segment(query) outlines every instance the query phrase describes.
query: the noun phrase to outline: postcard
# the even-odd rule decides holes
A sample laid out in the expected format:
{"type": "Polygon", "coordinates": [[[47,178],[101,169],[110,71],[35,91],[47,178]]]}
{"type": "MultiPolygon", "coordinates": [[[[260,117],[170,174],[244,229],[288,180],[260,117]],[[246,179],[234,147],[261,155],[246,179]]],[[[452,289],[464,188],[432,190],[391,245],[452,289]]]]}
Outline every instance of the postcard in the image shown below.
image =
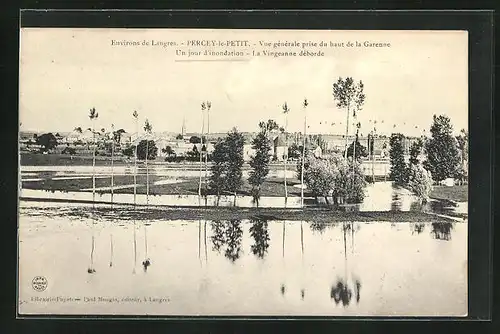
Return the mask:
{"type": "Polygon", "coordinates": [[[467,242],[468,238],[468,35],[466,31],[278,30],[57,28],[20,28],[18,283],[18,315],[218,316],[466,316],[468,312],[467,242]]]}

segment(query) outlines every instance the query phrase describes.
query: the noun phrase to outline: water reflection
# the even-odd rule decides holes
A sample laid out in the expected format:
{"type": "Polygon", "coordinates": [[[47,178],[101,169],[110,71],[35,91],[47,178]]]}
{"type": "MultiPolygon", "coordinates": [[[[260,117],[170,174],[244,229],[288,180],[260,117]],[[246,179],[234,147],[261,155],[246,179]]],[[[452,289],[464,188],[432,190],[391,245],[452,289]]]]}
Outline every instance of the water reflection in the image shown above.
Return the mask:
{"type": "Polygon", "coordinates": [[[417,234],[417,235],[422,233],[425,229],[425,223],[415,223],[410,225],[411,227],[412,235],[417,234]]]}
{"type": "Polygon", "coordinates": [[[345,282],[344,283],[342,279],[339,279],[335,285],[331,287],[330,295],[332,299],[334,299],[335,303],[338,304],[342,301],[343,306],[348,306],[352,297],[352,291],[345,282]]]}
{"type": "Polygon", "coordinates": [[[267,221],[259,220],[251,220],[251,226],[249,230],[250,234],[254,240],[254,242],[251,246],[251,252],[259,258],[263,258],[267,252],[269,245],[268,241],[270,240],[268,229],[268,225],[267,221]]]}
{"type": "Polygon", "coordinates": [[[432,223],[432,229],[431,233],[435,239],[439,240],[443,240],[447,241],[451,240],[451,231],[454,227],[454,224],[449,222],[445,222],[447,223],[432,223]]]}
{"type": "Polygon", "coordinates": [[[234,262],[240,257],[242,251],[241,246],[242,241],[243,231],[240,220],[231,220],[224,223],[219,221],[215,221],[211,223],[212,230],[212,234],[211,238],[213,247],[213,250],[220,253],[225,247],[224,256],[231,261],[234,262]]]}
{"type": "Polygon", "coordinates": [[[325,231],[327,227],[332,227],[336,225],[335,223],[316,222],[309,222],[309,226],[312,231],[316,233],[323,234],[325,231]]]}
{"type": "MultiPolygon", "coordinates": [[[[221,221],[154,220],[144,231],[138,226],[137,269],[141,275],[132,276],[131,270],[133,250],[131,230],[134,221],[115,223],[96,217],[94,251],[93,257],[90,231],[92,218],[78,219],[59,218],[68,208],[43,217],[26,215],[26,207],[20,217],[20,250],[24,257],[36,256],[41,243],[47,245],[43,255],[55,259],[43,264],[44,275],[57,275],[70,286],[53,285],[54,293],[63,294],[68,288],[77,286],[85,295],[109,294],[115,296],[129,295],[131,286],[137,287],[140,294],[167,296],[171,298],[169,306],[148,304],[147,314],[203,314],[210,311],[210,315],[245,314],[274,314],[281,311],[296,315],[368,315],[376,313],[423,315],[461,312],[466,306],[466,275],[462,273],[466,254],[462,243],[466,242],[467,224],[398,223],[403,229],[391,229],[387,222],[370,223],[342,222],[335,224],[311,224],[307,221],[282,222],[264,219],[221,221]],[[72,263],[88,264],[90,255],[90,273],[82,272],[85,279],[70,274],[72,263]],[[447,297],[429,305],[428,285],[447,297]],[[303,224],[323,227],[334,226],[323,230],[322,236],[303,224]],[[439,243],[439,250],[451,256],[435,257],[435,247],[439,243]],[[283,258],[283,226],[286,253],[283,258]],[[161,262],[152,269],[152,260],[161,262]],[[420,274],[417,280],[413,275],[416,270],[420,274]],[[102,270],[112,264],[113,269],[102,270]],[[363,288],[363,302],[359,297],[363,288]],[[208,254],[211,260],[204,264],[208,254]],[[309,250],[304,252],[306,242],[309,250]],[[200,266],[197,256],[203,261],[200,266]],[[97,275],[92,270],[100,269],[97,275]],[[403,302],[411,299],[412,303],[403,302]]],[[[31,284],[29,278],[41,271],[39,265],[35,263],[22,269],[21,284],[31,284]]],[[[106,307],[106,313],[135,311],[120,304],[106,307]]]]}

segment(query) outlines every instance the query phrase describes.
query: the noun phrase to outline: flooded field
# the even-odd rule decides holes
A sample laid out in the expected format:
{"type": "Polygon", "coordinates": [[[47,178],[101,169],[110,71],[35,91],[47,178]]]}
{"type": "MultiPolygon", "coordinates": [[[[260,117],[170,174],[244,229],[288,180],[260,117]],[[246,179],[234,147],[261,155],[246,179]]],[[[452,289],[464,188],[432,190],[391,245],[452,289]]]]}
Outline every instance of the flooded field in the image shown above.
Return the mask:
{"type": "Polygon", "coordinates": [[[188,315],[301,315],[352,316],[403,315],[425,316],[444,315],[465,315],[467,311],[467,223],[393,223],[381,222],[371,223],[343,222],[332,224],[320,224],[313,222],[281,222],[260,220],[214,221],[118,220],[120,212],[114,217],[92,219],[91,209],[82,217],[68,216],[57,203],[21,203],[19,225],[19,255],[22,260],[19,270],[20,313],[29,314],[36,310],[54,314],[115,314],[188,315]],[[46,290],[38,292],[31,287],[34,276],[44,276],[48,282],[46,290]]]}
{"type": "MultiPolygon", "coordinates": [[[[404,188],[393,187],[391,182],[377,182],[367,186],[365,190],[365,198],[362,203],[351,206],[352,210],[363,212],[372,211],[404,211],[431,212],[443,214],[467,214],[467,202],[455,204],[432,200],[425,205],[420,204],[417,198],[404,188]]],[[[196,195],[150,195],[147,201],[145,194],[137,194],[136,203],[144,206],[147,202],[151,205],[186,206],[217,206],[217,196],[210,196],[200,198],[196,195]]],[[[76,201],[92,201],[92,191],[51,191],[31,189],[21,189],[22,198],[67,200],[76,201]]],[[[235,201],[233,196],[221,196],[218,206],[236,206],[244,208],[250,208],[256,206],[251,196],[237,196],[235,201]]],[[[259,201],[259,206],[265,208],[285,208],[285,197],[263,196],[259,201]]],[[[115,194],[113,198],[114,203],[134,204],[134,194],[115,194]]],[[[286,202],[286,208],[301,208],[300,196],[289,196],[286,202]]],[[[318,202],[313,198],[305,198],[305,206],[316,206],[325,204],[324,198],[318,198],[318,202]]],[[[111,193],[97,193],[95,199],[100,202],[111,202],[111,193]]],[[[165,183],[175,181],[166,179],[165,183]]]]}

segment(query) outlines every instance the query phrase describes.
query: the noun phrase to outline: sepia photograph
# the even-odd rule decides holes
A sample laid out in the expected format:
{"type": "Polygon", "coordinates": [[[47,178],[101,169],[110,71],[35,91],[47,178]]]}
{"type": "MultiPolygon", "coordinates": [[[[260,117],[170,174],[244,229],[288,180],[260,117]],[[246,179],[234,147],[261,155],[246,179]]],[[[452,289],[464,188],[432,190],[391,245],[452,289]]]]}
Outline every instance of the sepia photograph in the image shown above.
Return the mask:
{"type": "Polygon", "coordinates": [[[469,134],[468,32],[455,30],[328,30],[21,28],[19,62],[18,315],[223,316],[265,316],[466,317],[468,313],[468,150],[469,134]]]}

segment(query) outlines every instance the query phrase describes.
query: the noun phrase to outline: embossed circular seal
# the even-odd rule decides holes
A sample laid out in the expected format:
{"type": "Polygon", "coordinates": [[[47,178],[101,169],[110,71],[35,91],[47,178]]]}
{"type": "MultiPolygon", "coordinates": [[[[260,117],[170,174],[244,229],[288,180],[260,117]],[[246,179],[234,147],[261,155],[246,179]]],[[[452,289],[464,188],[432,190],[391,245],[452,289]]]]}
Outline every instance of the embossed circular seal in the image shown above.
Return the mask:
{"type": "Polygon", "coordinates": [[[47,287],[48,283],[47,279],[43,276],[37,276],[33,278],[32,282],[32,286],[34,290],[40,292],[44,291],[47,287]]]}

